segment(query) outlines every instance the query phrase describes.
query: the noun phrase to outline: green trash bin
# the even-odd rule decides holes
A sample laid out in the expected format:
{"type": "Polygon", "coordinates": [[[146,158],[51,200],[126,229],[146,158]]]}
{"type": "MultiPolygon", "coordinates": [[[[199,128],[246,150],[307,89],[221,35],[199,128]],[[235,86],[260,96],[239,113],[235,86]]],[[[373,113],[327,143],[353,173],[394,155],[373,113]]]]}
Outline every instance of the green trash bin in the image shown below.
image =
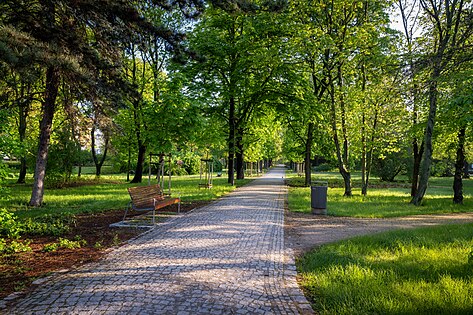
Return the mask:
{"type": "Polygon", "coordinates": [[[311,187],[311,202],[312,214],[319,215],[326,215],[327,213],[327,200],[328,182],[322,181],[317,181],[312,183],[314,184],[311,187]]]}

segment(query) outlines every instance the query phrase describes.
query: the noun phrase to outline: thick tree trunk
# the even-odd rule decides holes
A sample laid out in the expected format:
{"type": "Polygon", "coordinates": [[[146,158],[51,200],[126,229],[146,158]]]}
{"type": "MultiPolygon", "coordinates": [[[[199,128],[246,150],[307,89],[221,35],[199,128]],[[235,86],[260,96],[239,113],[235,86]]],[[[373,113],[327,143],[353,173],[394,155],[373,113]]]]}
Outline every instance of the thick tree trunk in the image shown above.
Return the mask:
{"type": "Polygon", "coordinates": [[[34,181],[31,198],[29,202],[30,206],[38,207],[42,205],[44,190],[44,182],[45,178],[50,138],[52,131],[52,125],[58,92],[59,86],[59,72],[57,68],[53,67],[49,67],[46,72],[46,78],[45,97],[42,106],[42,119],[40,125],[39,143],[34,176],[34,181]]]}
{"type": "Polygon", "coordinates": [[[233,96],[231,96],[229,102],[229,126],[228,149],[228,182],[230,185],[234,185],[234,170],[235,144],[235,119],[236,121],[235,114],[235,100],[233,96]]]}
{"type": "Polygon", "coordinates": [[[126,181],[129,182],[130,180],[131,161],[131,146],[129,142],[128,144],[128,152],[127,169],[127,177],[126,181]]]}
{"type": "Polygon", "coordinates": [[[456,204],[463,204],[463,184],[462,179],[465,162],[465,152],[464,148],[465,140],[466,128],[463,127],[458,134],[458,144],[456,158],[455,168],[455,172],[453,184],[453,190],[454,194],[453,201],[456,204]]]}
{"type": "Polygon", "coordinates": [[[330,92],[331,102],[332,130],[334,143],[335,145],[338,164],[339,171],[343,178],[345,191],[344,192],[344,196],[352,196],[351,183],[351,175],[348,169],[348,141],[345,118],[346,115],[345,110],[343,92],[342,90],[343,86],[343,79],[342,74],[341,65],[339,65],[338,70],[338,78],[340,93],[340,106],[342,118],[341,120],[342,124],[343,146],[343,153],[338,136],[336,113],[335,94],[335,88],[332,80],[330,80],[331,84],[330,92]]]}
{"type": "Polygon", "coordinates": [[[310,186],[311,184],[311,153],[312,149],[313,135],[314,123],[310,122],[308,126],[307,137],[305,149],[305,186],[310,186]]]}
{"type": "Polygon", "coordinates": [[[437,81],[440,75],[440,70],[436,67],[430,80],[431,80],[429,90],[429,112],[424,137],[424,150],[420,166],[418,187],[416,195],[412,198],[411,203],[415,205],[420,205],[424,196],[426,192],[431,168],[433,148],[432,145],[432,138],[435,122],[437,106],[437,97],[438,93],[437,86],[437,81]]]}
{"type": "Polygon", "coordinates": [[[143,170],[144,163],[146,151],[146,146],[144,145],[140,142],[140,144],[138,148],[138,153],[137,164],[135,169],[135,173],[131,183],[140,183],[142,182],[143,170]]]}
{"type": "Polygon", "coordinates": [[[245,175],[244,151],[243,140],[243,129],[241,128],[237,128],[237,132],[235,137],[236,155],[236,163],[237,179],[244,179],[245,175]]]}
{"type": "Polygon", "coordinates": [[[414,197],[417,193],[419,177],[421,159],[422,159],[424,144],[422,143],[419,149],[417,138],[416,140],[416,137],[413,141],[413,167],[412,176],[411,193],[411,197],[414,197]]]}

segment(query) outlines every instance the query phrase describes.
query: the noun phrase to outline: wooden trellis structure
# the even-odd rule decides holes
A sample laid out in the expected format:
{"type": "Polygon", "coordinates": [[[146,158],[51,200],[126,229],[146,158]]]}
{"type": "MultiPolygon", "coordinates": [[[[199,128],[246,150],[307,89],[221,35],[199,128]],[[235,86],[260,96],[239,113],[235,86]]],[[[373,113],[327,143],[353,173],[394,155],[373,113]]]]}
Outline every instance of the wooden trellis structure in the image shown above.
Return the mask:
{"type": "Polygon", "coordinates": [[[156,176],[158,183],[163,191],[165,186],[165,171],[164,171],[166,160],[165,162],[165,158],[168,157],[169,174],[167,183],[168,189],[168,193],[164,193],[167,195],[171,195],[171,189],[172,169],[171,154],[157,154],[149,153],[149,164],[148,181],[148,185],[151,185],[152,165],[155,165],[158,171],[156,176]],[[152,160],[155,158],[158,157],[158,162],[152,160]]]}
{"type": "Polygon", "coordinates": [[[213,175],[213,159],[201,159],[200,170],[200,178],[199,187],[204,187],[209,189],[212,187],[213,175]]]}

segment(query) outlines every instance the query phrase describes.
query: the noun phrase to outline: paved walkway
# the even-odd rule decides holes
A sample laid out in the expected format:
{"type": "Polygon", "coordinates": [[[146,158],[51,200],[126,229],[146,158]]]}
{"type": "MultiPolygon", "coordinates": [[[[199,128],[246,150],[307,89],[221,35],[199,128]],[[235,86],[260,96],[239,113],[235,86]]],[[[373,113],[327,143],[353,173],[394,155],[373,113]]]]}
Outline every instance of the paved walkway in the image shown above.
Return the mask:
{"type": "Polygon", "coordinates": [[[312,314],[310,306],[297,286],[295,267],[291,251],[284,245],[284,199],[287,193],[283,184],[284,168],[276,168],[249,185],[238,189],[229,195],[207,206],[162,224],[148,233],[113,251],[101,262],[88,265],[56,277],[40,286],[32,294],[21,300],[10,310],[10,314],[232,314],[312,314]]]}

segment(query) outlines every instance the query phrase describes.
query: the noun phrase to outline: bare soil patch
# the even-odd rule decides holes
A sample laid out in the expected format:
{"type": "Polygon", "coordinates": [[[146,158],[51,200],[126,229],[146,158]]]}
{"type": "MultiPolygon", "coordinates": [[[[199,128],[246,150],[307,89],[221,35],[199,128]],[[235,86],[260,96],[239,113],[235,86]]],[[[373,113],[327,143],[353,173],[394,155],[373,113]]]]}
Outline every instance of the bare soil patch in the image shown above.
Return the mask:
{"type": "Polygon", "coordinates": [[[444,224],[453,224],[473,222],[473,213],[444,214],[438,215],[420,215],[396,218],[378,219],[360,218],[338,217],[291,212],[286,210],[285,217],[285,235],[287,244],[294,250],[296,257],[299,257],[309,250],[321,245],[356,236],[371,234],[397,229],[401,229],[430,226],[444,224]]]}
{"type": "MultiPolygon", "coordinates": [[[[115,210],[102,213],[80,215],[76,216],[76,224],[68,234],[60,237],[73,240],[77,235],[88,243],[79,249],[66,249],[62,248],[48,253],[43,250],[45,245],[57,242],[59,237],[42,237],[26,236],[22,238],[30,240],[31,252],[18,253],[8,256],[0,257],[0,299],[5,297],[14,292],[26,290],[31,287],[33,280],[46,276],[50,273],[79,266],[83,264],[96,261],[102,258],[110,248],[124,244],[129,240],[146,231],[145,229],[129,228],[113,228],[108,225],[122,221],[124,210],[115,210]]],[[[209,203],[203,202],[181,203],[181,211],[186,212],[209,203]]],[[[162,213],[171,210],[166,206],[158,215],[158,223],[169,219],[172,215],[162,213]]]]}

